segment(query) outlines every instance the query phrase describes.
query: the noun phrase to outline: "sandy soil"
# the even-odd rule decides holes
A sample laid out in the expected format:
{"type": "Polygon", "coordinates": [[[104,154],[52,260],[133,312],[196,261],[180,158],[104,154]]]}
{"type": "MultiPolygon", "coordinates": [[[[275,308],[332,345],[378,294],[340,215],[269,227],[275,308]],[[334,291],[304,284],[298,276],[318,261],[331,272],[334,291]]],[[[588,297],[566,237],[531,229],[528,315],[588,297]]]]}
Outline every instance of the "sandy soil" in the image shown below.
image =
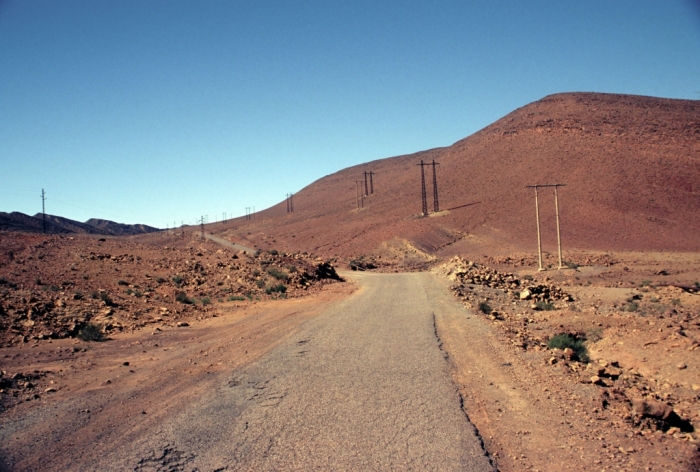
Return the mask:
{"type": "Polygon", "coordinates": [[[481,433],[500,470],[697,470],[700,465],[695,427],[700,423],[700,378],[698,346],[700,342],[700,302],[696,282],[700,280],[700,254],[587,253],[571,254],[585,266],[558,271],[537,272],[523,254],[484,258],[469,271],[467,261],[456,260],[436,271],[451,278],[452,290],[465,305],[463,313],[437,320],[439,333],[454,364],[454,377],[465,397],[465,410],[481,433]],[[518,293],[537,284],[562,289],[563,295],[546,300],[552,302],[551,310],[533,309],[534,299],[521,300],[518,293]],[[548,348],[548,341],[558,334],[569,334],[584,344],[591,360],[583,362],[565,351],[548,348]],[[496,272],[520,282],[520,287],[497,282],[496,272]],[[473,274],[491,275],[490,280],[474,280],[473,274]],[[485,304],[493,310],[488,314],[479,309],[485,304]],[[459,266],[468,274],[459,276],[459,266]]]}
{"type": "Polygon", "coordinates": [[[330,284],[312,296],[292,300],[231,302],[218,305],[212,317],[192,322],[187,326],[166,328],[154,332],[143,330],[117,334],[111,340],[99,343],[62,339],[24,343],[0,349],[0,362],[5,375],[22,374],[28,384],[4,391],[3,400],[14,399],[0,415],[2,447],[0,470],[39,470],[50,466],[51,470],[61,470],[61,465],[91,454],[91,445],[94,441],[127,443],[149,428],[183,408],[194,398],[211,387],[212,372],[231,370],[252,362],[295,333],[300,325],[354,291],[353,284],[330,284]]]}

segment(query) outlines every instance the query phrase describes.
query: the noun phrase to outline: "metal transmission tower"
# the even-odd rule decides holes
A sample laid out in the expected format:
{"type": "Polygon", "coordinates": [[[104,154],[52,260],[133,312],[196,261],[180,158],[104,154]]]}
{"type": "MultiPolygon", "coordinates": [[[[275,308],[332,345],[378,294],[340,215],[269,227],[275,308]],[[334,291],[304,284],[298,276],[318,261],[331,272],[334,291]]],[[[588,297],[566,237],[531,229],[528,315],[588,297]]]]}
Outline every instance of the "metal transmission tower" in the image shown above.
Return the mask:
{"type": "Polygon", "coordinates": [[[439,212],[439,207],[438,192],[436,172],[436,167],[440,163],[436,163],[433,159],[432,161],[433,175],[433,191],[434,207],[434,211],[435,213],[439,212]]]}
{"type": "Polygon", "coordinates": [[[294,194],[292,193],[288,193],[287,195],[286,193],[287,201],[287,213],[293,213],[294,211],[293,198],[294,194]]]}
{"type": "Polygon", "coordinates": [[[428,165],[421,160],[420,164],[416,164],[421,167],[421,178],[422,212],[422,216],[428,216],[427,202],[427,198],[425,181],[424,168],[425,165],[428,165]]]}
{"type": "Polygon", "coordinates": [[[42,227],[43,233],[46,233],[46,229],[45,210],[45,192],[43,188],[42,189],[41,197],[42,201],[42,227]]]}
{"type": "Polygon", "coordinates": [[[373,175],[376,174],[372,171],[368,172],[370,179],[370,194],[372,194],[374,193],[373,186],[373,175]]]}
{"type": "Polygon", "coordinates": [[[359,181],[355,181],[356,187],[356,199],[357,209],[363,208],[364,204],[364,194],[362,190],[362,182],[361,180],[359,181]]]}
{"type": "Polygon", "coordinates": [[[538,188],[549,187],[554,187],[556,221],[556,223],[558,246],[558,258],[559,262],[558,269],[563,269],[562,260],[561,238],[560,227],[558,197],[558,187],[567,185],[565,184],[541,184],[539,185],[529,185],[525,188],[535,188],[536,217],[538,246],[538,263],[539,265],[538,270],[542,271],[545,270],[543,266],[542,257],[540,223],[538,197],[538,188]]]}
{"type": "Polygon", "coordinates": [[[204,217],[203,215],[200,219],[201,237],[203,239],[205,239],[204,232],[204,217]]]}

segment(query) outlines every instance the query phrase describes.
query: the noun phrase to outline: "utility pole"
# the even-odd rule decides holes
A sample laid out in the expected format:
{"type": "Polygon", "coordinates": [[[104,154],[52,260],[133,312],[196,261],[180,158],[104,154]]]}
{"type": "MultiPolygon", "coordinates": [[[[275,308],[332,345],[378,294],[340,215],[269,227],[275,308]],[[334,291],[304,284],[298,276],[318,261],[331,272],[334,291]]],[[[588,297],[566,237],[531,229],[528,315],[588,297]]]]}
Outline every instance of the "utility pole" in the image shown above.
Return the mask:
{"type": "Polygon", "coordinates": [[[439,212],[439,208],[438,191],[436,173],[436,167],[440,163],[436,163],[433,159],[432,161],[433,175],[433,185],[434,211],[435,213],[439,212]]]}
{"type": "Polygon", "coordinates": [[[290,212],[293,213],[294,213],[294,209],[293,198],[294,194],[292,193],[289,194],[290,208],[290,212]]]}
{"type": "Polygon", "coordinates": [[[364,195],[365,197],[369,196],[368,179],[368,172],[366,171],[364,171],[364,195]]]}
{"type": "Polygon", "coordinates": [[[543,266],[542,259],[541,240],[538,195],[538,188],[545,187],[554,187],[556,221],[556,223],[558,246],[558,258],[559,262],[558,269],[564,268],[563,265],[561,243],[560,222],[559,217],[558,194],[558,187],[567,185],[565,184],[543,184],[539,185],[530,185],[525,188],[535,188],[536,217],[538,244],[538,259],[539,265],[538,270],[541,271],[545,270],[543,266]]]}
{"type": "Polygon", "coordinates": [[[562,261],[561,237],[560,230],[559,210],[558,201],[558,190],[557,192],[559,186],[563,186],[565,184],[554,184],[555,194],[555,202],[556,222],[557,228],[558,250],[558,254],[559,264],[558,268],[559,270],[563,268],[562,261]]]}
{"type": "Polygon", "coordinates": [[[45,192],[43,188],[42,189],[41,197],[42,201],[42,227],[43,233],[46,233],[46,229],[45,210],[45,192]]]}
{"type": "Polygon", "coordinates": [[[370,194],[372,194],[374,193],[373,186],[373,175],[376,174],[372,171],[371,171],[368,173],[370,177],[370,194]]]}
{"type": "Polygon", "coordinates": [[[416,164],[421,167],[421,184],[422,206],[422,216],[428,216],[426,187],[425,182],[424,167],[426,164],[421,160],[420,164],[416,164]]]}
{"type": "Polygon", "coordinates": [[[245,207],[245,220],[249,220],[250,219],[249,217],[249,213],[250,207],[245,207]]]}
{"type": "Polygon", "coordinates": [[[204,216],[202,216],[200,220],[201,236],[202,239],[205,239],[204,232],[204,216]]]}
{"type": "Polygon", "coordinates": [[[363,208],[364,204],[364,194],[362,190],[362,180],[357,180],[359,181],[355,181],[356,185],[356,199],[357,209],[363,208]]]}

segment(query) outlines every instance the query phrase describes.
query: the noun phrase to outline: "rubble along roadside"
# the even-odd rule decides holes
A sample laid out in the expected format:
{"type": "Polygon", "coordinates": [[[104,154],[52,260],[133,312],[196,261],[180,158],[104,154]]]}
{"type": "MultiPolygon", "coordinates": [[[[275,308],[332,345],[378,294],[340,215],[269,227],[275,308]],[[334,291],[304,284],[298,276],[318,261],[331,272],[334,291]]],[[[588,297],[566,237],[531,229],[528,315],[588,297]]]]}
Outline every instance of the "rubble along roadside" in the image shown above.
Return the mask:
{"type": "MultiPolygon", "coordinates": [[[[678,440],[695,442],[694,427],[698,420],[697,402],[700,385],[691,383],[672,390],[673,385],[646,376],[633,366],[628,366],[617,359],[589,358],[587,348],[599,341],[604,334],[598,323],[592,323],[589,330],[570,330],[560,320],[562,312],[567,312],[578,318],[585,308],[573,296],[554,284],[535,280],[532,276],[521,277],[513,273],[501,272],[473,261],[465,260],[457,256],[440,268],[441,273],[455,283],[451,287],[454,294],[469,308],[491,320],[517,350],[541,352],[541,366],[556,366],[575,382],[594,385],[599,389],[599,411],[606,411],[621,419],[623,424],[637,433],[646,436],[663,433],[678,440]],[[556,348],[551,341],[564,335],[584,346],[584,357],[571,348],[556,348]],[[696,411],[695,416],[688,415],[692,411],[696,411]]],[[[678,323],[681,338],[687,339],[687,352],[693,352],[700,344],[682,323],[678,323]]],[[[608,316],[625,317],[616,306],[610,306],[608,316]]],[[[675,365],[678,370],[687,369],[687,363],[682,362],[675,365]]],[[[687,314],[685,321],[697,318],[698,314],[687,314]]]]}

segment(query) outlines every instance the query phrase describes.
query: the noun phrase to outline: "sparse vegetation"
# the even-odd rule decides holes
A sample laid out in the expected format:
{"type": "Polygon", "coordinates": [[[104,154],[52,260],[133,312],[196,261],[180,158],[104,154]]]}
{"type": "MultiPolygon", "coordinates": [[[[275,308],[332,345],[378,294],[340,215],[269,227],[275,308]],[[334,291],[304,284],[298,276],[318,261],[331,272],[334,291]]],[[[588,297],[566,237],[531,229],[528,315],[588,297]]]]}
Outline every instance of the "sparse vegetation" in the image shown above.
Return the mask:
{"type": "Polygon", "coordinates": [[[99,295],[100,300],[102,300],[107,306],[111,306],[113,305],[113,301],[106,292],[101,292],[99,295]]]}
{"type": "Polygon", "coordinates": [[[490,314],[493,310],[492,308],[487,302],[483,301],[484,302],[480,302],[478,306],[478,310],[485,314],[490,314]]]}
{"type": "Polygon", "coordinates": [[[243,301],[247,298],[243,296],[233,295],[227,298],[227,301],[243,301]]]}
{"type": "Polygon", "coordinates": [[[547,346],[551,349],[559,349],[563,350],[569,348],[573,350],[577,358],[582,362],[589,362],[589,358],[587,349],[584,343],[584,340],[570,334],[566,333],[553,336],[548,342],[547,346]]]}
{"type": "Polygon", "coordinates": [[[641,287],[647,287],[651,286],[651,280],[646,279],[641,282],[641,287]]]}
{"type": "Polygon", "coordinates": [[[287,265],[286,268],[288,272],[293,273],[297,272],[297,267],[293,265],[287,265]]]}
{"type": "Polygon", "coordinates": [[[89,323],[79,331],[77,337],[84,341],[90,341],[99,342],[104,340],[105,338],[100,326],[96,324],[89,323]]]}
{"type": "Polygon", "coordinates": [[[123,286],[127,286],[130,284],[126,281],[124,280],[120,280],[116,283],[119,283],[117,284],[123,286]]]}
{"type": "Polygon", "coordinates": [[[526,274],[522,276],[522,279],[525,280],[531,281],[533,280],[533,276],[529,274],[526,274]]]}
{"type": "Polygon", "coordinates": [[[185,304],[194,304],[194,300],[190,299],[184,291],[181,291],[176,294],[175,300],[178,302],[185,304]]]}
{"type": "Polygon", "coordinates": [[[172,280],[176,287],[179,288],[181,287],[184,281],[183,277],[177,275],[172,277],[172,280]]]}
{"type": "Polygon", "coordinates": [[[638,303],[634,301],[629,301],[623,305],[621,309],[624,311],[630,312],[634,312],[638,311],[639,307],[638,303]]]}
{"type": "Polygon", "coordinates": [[[126,290],[126,294],[129,295],[130,295],[135,292],[130,288],[126,290]]]}
{"type": "Polygon", "coordinates": [[[267,269],[267,273],[276,279],[279,280],[285,281],[285,282],[289,280],[289,275],[285,273],[274,267],[271,267],[267,269]]]}
{"type": "Polygon", "coordinates": [[[578,269],[580,266],[577,264],[573,262],[565,262],[565,266],[571,269],[578,269]]]}
{"type": "Polygon", "coordinates": [[[256,283],[257,287],[262,288],[265,286],[265,281],[262,279],[260,279],[256,281],[256,283]]]}
{"type": "Polygon", "coordinates": [[[672,305],[676,306],[680,306],[681,304],[681,302],[679,298],[675,298],[671,300],[672,305]]]}
{"type": "Polygon", "coordinates": [[[281,294],[286,293],[287,287],[283,284],[280,284],[276,285],[270,286],[266,288],[265,293],[269,295],[273,293],[279,293],[281,294]]]}
{"type": "Polygon", "coordinates": [[[212,302],[211,301],[209,297],[204,297],[200,300],[203,306],[204,305],[208,305],[212,302]]]}
{"type": "Polygon", "coordinates": [[[162,277],[158,277],[156,280],[157,283],[161,284],[167,282],[167,279],[166,279],[162,277]]]}
{"type": "Polygon", "coordinates": [[[268,251],[268,254],[275,256],[277,256],[279,254],[277,250],[273,249],[268,251]]]}
{"type": "Polygon", "coordinates": [[[553,303],[544,301],[537,301],[535,304],[536,309],[539,310],[548,311],[553,310],[555,309],[555,305],[553,303]]]}

